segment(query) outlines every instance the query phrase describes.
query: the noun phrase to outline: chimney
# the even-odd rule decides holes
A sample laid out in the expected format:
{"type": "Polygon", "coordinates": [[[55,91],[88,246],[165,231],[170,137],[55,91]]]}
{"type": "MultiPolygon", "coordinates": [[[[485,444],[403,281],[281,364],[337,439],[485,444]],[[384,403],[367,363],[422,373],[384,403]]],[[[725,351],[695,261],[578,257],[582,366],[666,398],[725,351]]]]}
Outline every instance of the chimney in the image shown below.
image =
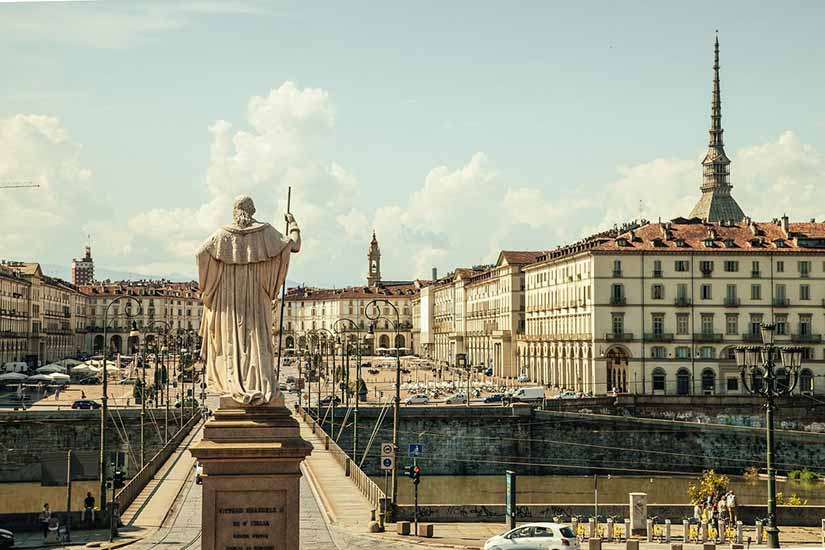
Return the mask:
{"type": "Polygon", "coordinates": [[[780,223],[782,230],[785,235],[786,238],[790,238],[789,223],[789,219],[787,215],[783,214],[782,219],[781,217],[780,223]]]}
{"type": "Polygon", "coordinates": [[[437,280],[437,269],[436,267],[432,267],[432,280],[435,281],[437,280]]]}

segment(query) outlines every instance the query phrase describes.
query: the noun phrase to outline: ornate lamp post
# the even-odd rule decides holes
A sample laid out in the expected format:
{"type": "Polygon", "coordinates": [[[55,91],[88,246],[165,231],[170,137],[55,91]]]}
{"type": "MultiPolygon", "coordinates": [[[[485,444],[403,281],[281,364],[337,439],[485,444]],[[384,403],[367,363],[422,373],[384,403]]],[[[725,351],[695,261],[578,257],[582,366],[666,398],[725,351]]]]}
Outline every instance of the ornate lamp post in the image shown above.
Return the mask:
{"type": "Polygon", "coordinates": [[[165,408],[164,435],[164,443],[168,442],[169,438],[168,430],[169,414],[169,387],[168,383],[169,377],[168,368],[163,361],[163,356],[168,350],[167,345],[172,329],[171,322],[159,319],[150,321],[144,328],[145,332],[152,332],[159,335],[162,339],[161,345],[156,345],[156,359],[155,364],[156,372],[155,376],[156,384],[156,389],[159,389],[161,395],[164,400],[165,408]],[[162,367],[160,380],[158,380],[157,371],[159,366],[162,367]],[[158,325],[163,327],[162,333],[154,330],[158,325]],[[162,392],[165,385],[165,396],[162,392]]]}
{"type": "Polygon", "coordinates": [[[400,409],[400,358],[399,351],[397,346],[400,326],[400,313],[396,306],[386,299],[374,299],[365,305],[365,314],[368,319],[375,322],[380,316],[380,310],[379,303],[384,303],[390,306],[394,311],[396,317],[396,321],[394,326],[395,330],[396,370],[395,393],[393,415],[393,435],[392,440],[394,457],[396,461],[396,466],[391,473],[391,503],[394,508],[397,502],[397,475],[398,467],[397,463],[398,455],[398,428],[400,409]]]}
{"type": "Polygon", "coordinates": [[[776,484],[774,464],[774,425],[773,414],[775,406],[774,402],[776,398],[790,395],[797,384],[802,358],[802,347],[778,347],[773,342],[775,325],[767,324],[761,326],[763,346],[738,346],[735,351],[736,360],[744,387],[749,393],[766,398],[767,449],[766,464],[768,475],[768,525],[766,529],[769,548],[779,548],[779,530],[777,526],[776,507],[776,484]],[[781,367],[775,363],[781,358],[781,367]]]}
{"type": "Polygon", "coordinates": [[[355,389],[355,404],[353,420],[353,444],[352,457],[353,461],[357,463],[357,443],[358,417],[360,398],[361,361],[362,361],[360,346],[361,338],[361,332],[358,326],[353,320],[346,318],[337,319],[333,324],[333,330],[339,334],[343,331],[345,338],[344,345],[347,350],[347,387],[349,387],[349,352],[348,348],[349,342],[349,338],[346,330],[338,328],[339,323],[348,323],[353,331],[356,333],[357,345],[356,353],[357,357],[355,389]]]}
{"type": "MultiPolygon", "coordinates": [[[[334,422],[336,390],[337,374],[335,360],[335,335],[329,329],[323,328],[309,330],[310,333],[314,334],[318,343],[322,354],[325,350],[332,358],[332,362],[333,382],[331,394],[330,408],[331,420],[331,429],[330,434],[334,439],[334,422]]],[[[319,418],[320,416],[320,376],[319,378],[319,418]]]]}
{"type": "MultiPolygon", "coordinates": [[[[141,315],[142,311],[140,301],[133,297],[126,295],[121,295],[114,298],[105,308],[103,318],[103,368],[102,401],[100,421],[100,449],[99,462],[100,494],[100,509],[102,513],[106,511],[107,495],[106,487],[107,483],[106,466],[106,426],[108,414],[108,372],[107,363],[109,346],[107,342],[107,328],[109,307],[122,300],[127,300],[127,303],[137,303],[137,315],[141,315]]],[[[108,514],[109,522],[110,540],[112,540],[116,528],[113,510],[108,514]]],[[[136,331],[130,331],[129,337],[140,336],[136,331]]]]}

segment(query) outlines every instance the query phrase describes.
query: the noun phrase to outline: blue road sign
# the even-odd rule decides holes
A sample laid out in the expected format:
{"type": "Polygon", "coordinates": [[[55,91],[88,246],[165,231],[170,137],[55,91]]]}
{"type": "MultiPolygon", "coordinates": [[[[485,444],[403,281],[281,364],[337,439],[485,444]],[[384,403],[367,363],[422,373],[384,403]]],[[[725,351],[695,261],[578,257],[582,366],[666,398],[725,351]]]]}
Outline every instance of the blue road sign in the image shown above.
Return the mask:
{"type": "Polygon", "coordinates": [[[408,455],[411,457],[419,457],[423,456],[423,444],[418,443],[408,444],[408,455]]]}
{"type": "Polygon", "coordinates": [[[384,470],[393,470],[394,468],[394,458],[392,457],[383,457],[381,460],[381,469],[384,470]]]}

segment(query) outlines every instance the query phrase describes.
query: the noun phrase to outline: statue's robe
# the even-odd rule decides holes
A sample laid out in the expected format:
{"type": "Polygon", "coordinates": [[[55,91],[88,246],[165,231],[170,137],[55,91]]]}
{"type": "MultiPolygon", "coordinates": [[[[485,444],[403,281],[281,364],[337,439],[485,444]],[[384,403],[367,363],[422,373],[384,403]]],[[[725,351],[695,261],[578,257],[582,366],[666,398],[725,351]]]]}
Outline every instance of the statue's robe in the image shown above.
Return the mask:
{"type": "Polygon", "coordinates": [[[279,393],[274,371],[273,321],[272,304],[285,280],[293,243],[269,224],[256,222],[247,228],[230,225],[218,229],[198,250],[197,257],[203,312],[200,334],[203,340],[201,354],[205,361],[209,387],[231,397],[237,402],[248,405],[259,405],[268,403],[279,393]]]}

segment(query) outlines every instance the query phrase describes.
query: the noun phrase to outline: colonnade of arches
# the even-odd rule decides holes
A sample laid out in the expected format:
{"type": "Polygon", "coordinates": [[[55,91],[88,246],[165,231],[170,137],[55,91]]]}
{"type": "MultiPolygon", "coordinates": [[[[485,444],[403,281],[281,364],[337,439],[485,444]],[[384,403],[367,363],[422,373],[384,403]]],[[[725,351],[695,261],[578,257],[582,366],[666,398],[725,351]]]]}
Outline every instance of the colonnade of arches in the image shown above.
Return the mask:
{"type": "Polygon", "coordinates": [[[529,377],[530,381],[539,384],[578,391],[599,393],[593,379],[592,366],[592,347],[590,343],[582,342],[530,342],[521,347],[519,354],[519,372],[529,377]]]}

